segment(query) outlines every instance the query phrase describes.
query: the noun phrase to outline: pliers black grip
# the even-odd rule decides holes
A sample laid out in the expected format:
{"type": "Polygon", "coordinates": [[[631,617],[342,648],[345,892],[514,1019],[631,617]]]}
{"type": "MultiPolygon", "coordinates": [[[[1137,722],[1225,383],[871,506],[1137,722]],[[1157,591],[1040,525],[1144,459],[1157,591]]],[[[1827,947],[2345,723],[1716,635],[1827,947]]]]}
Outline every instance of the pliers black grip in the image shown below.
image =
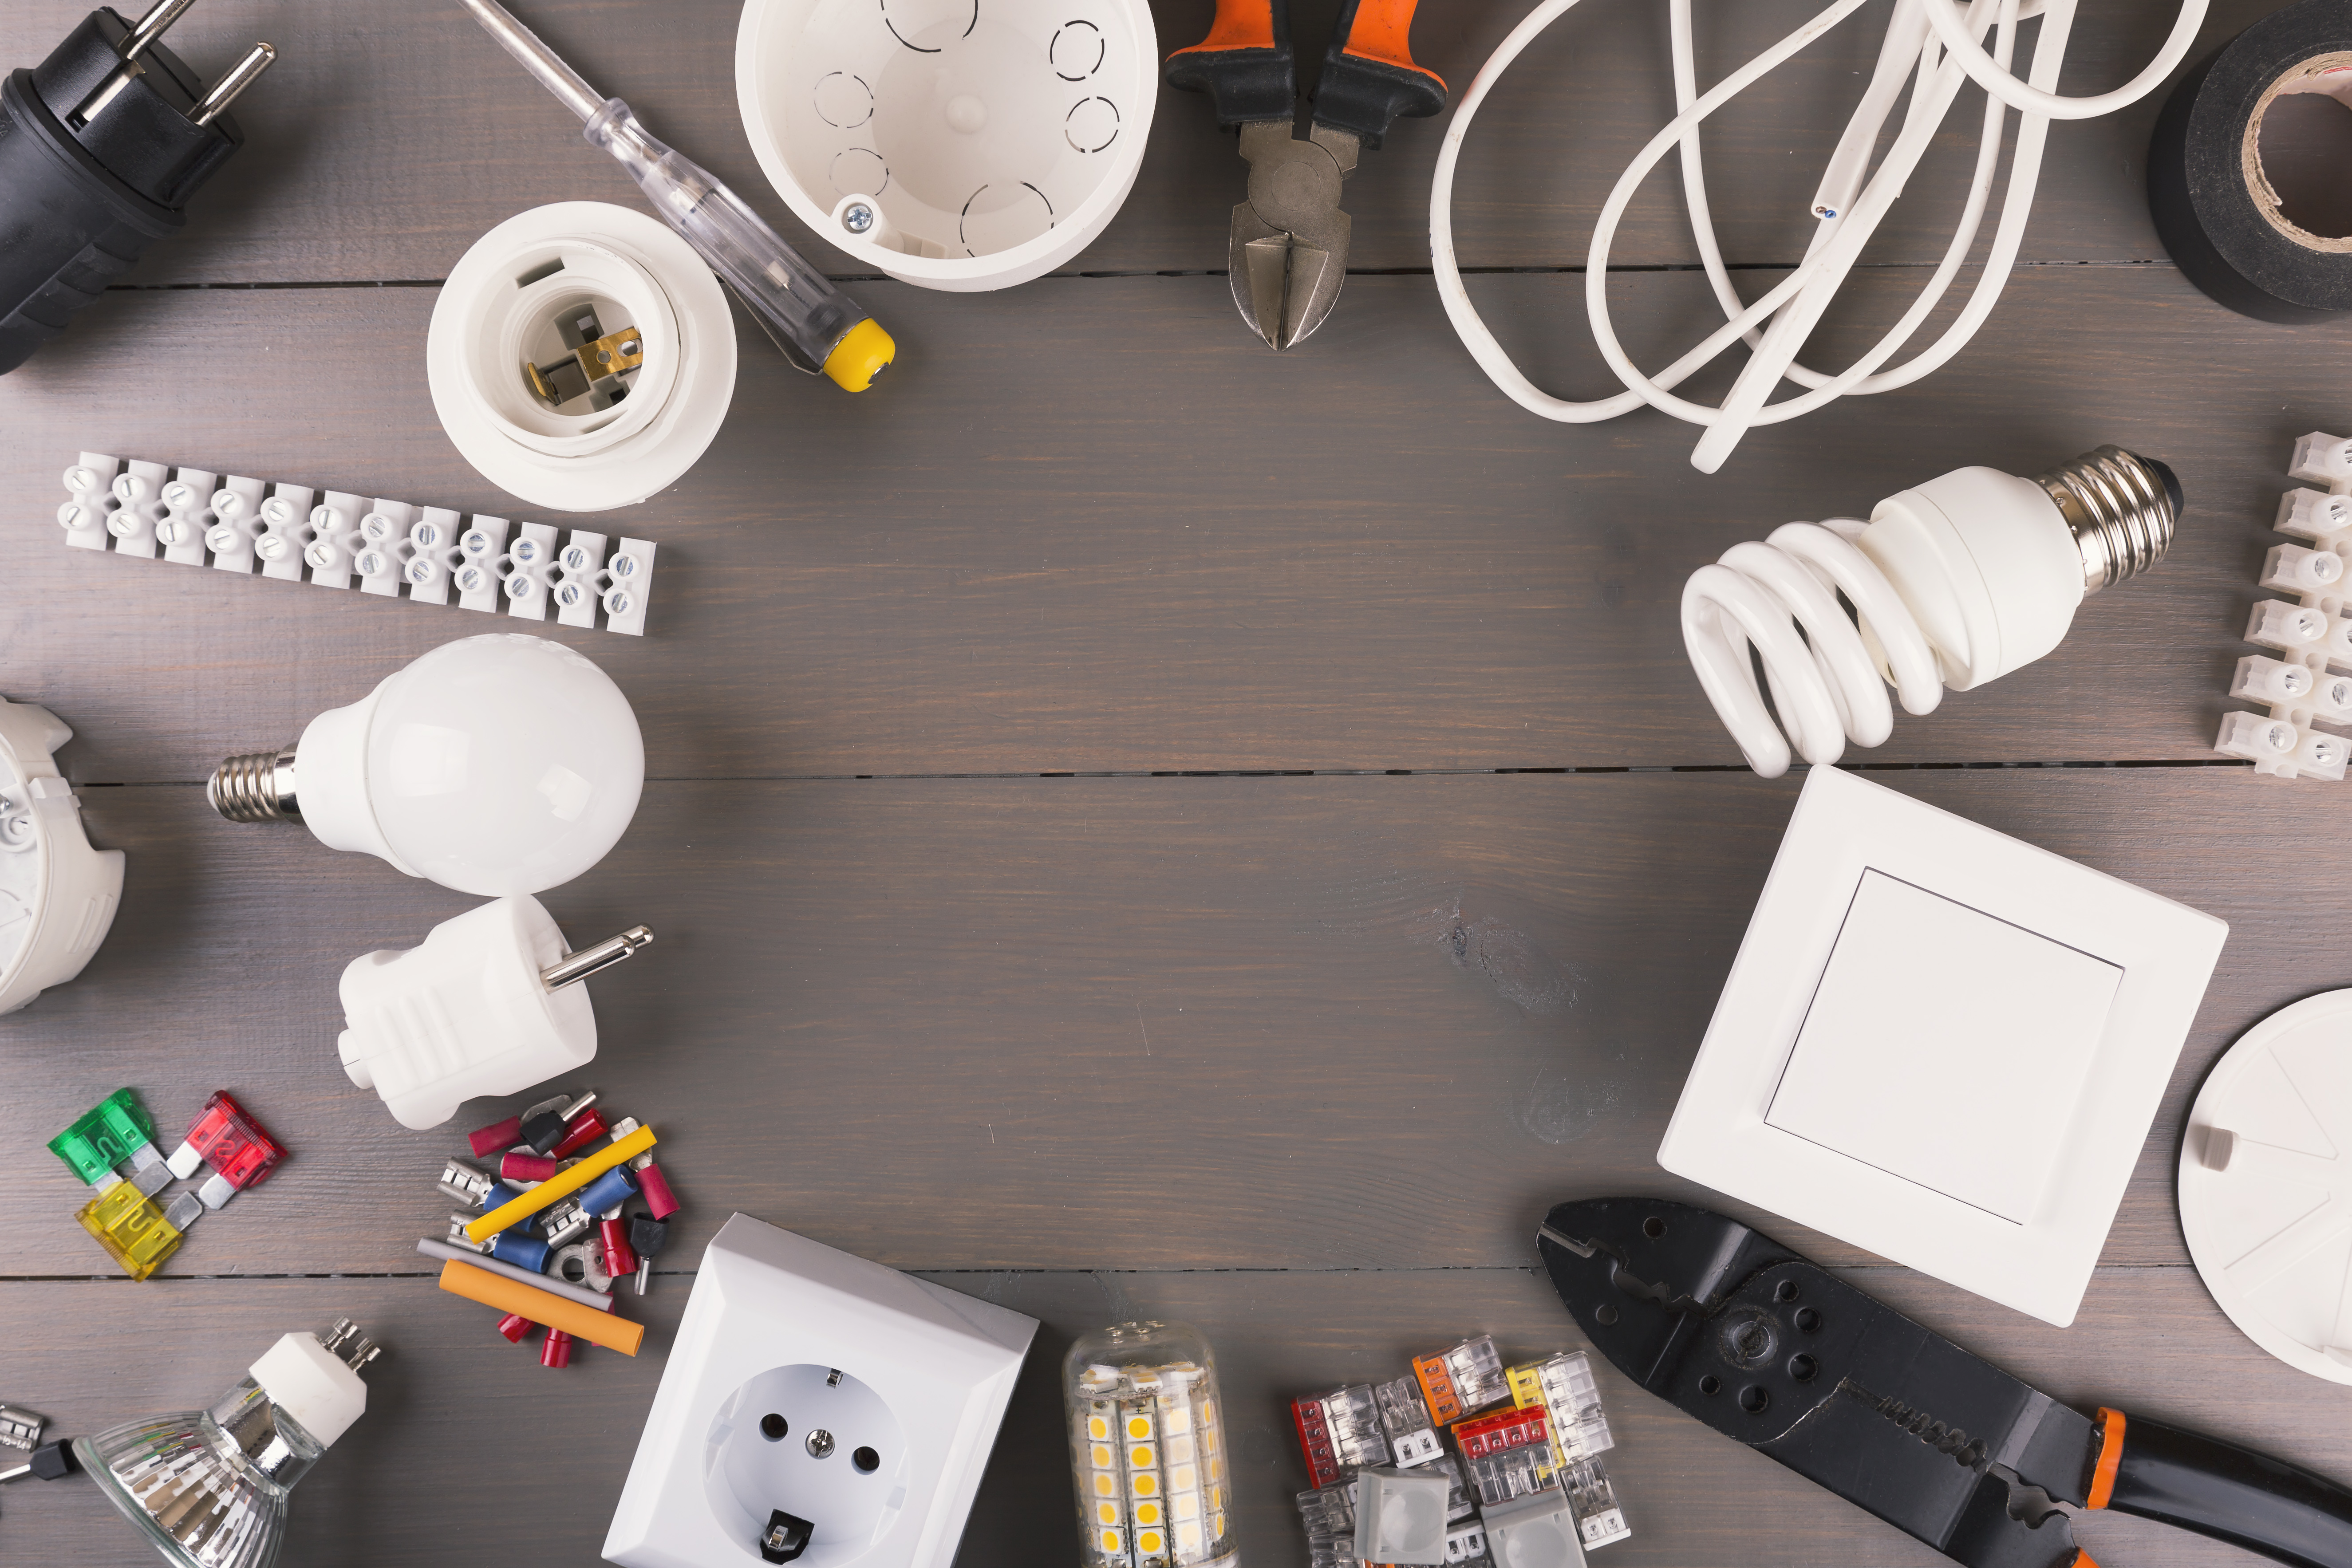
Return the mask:
{"type": "MultiPolygon", "coordinates": [[[[1442,78],[1412,60],[1408,35],[1419,0],[1346,0],[1328,47],[1315,99],[1315,122],[1353,134],[1368,149],[1378,149],[1395,118],[1434,116],[1445,108],[1448,89],[1442,78]]],[[[1211,95],[1221,126],[1292,119],[1297,96],[1288,0],[1219,0],[1215,17],[1203,41],[1171,55],[1164,72],[1168,85],[1211,95]]]]}

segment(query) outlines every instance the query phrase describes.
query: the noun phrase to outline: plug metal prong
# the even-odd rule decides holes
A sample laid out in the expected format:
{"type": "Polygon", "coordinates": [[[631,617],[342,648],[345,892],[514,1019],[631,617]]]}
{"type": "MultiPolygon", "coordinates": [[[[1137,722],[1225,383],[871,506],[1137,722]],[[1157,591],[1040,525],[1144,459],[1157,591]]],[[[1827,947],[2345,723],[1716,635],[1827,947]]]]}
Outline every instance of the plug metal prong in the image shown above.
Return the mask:
{"type": "Polygon", "coordinates": [[[135,26],[118,50],[124,62],[134,61],[144,49],[165,33],[194,4],[194,0],[159,0],[135,26]]]}
{"type": "Polygon", "coordinates": [[[273,63],[278,56],[273,45],[258,41],[240,61],[210,89],[189,116],[195,126],[206,126],[228,109],[235,99],[273,63]]]}
{"type": "Polygon", "coordinates": [[[194,0],[159,0],[132,28],[116,48],[121,64],[110,72],[105,79],[87,96],[68,119],[77,128],[84,126],[104,110],[131,80],[144,73],[138,56],[168,30],[193,4],[194,0]]]}
{"type": "Polygon", "coordinates": [[[551,992],[579,982],[628,957],[653,939],[654,935],[649,926],[638,925],[584,949],[573,953],[540,971],[543,987],[551,992]]]}

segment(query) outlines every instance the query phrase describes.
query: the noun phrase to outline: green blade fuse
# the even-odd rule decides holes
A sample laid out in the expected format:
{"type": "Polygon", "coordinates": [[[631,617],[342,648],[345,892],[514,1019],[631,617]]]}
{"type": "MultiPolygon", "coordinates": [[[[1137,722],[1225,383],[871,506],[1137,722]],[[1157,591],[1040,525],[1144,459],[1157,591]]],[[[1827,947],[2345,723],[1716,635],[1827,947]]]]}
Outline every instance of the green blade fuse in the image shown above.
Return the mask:
{"type": "Polygon", "coordinates": [[[585,139],[621,162],[661,217],[681,235],[736,294],[790,361],[805,371],[824,374],[849,392],[863,392],[895,358],[895,343],[884,329],[816,270],[721,182],[648,133],[624,100],[601,98],[563,59],[495,0],[462,0],[482,26],[583,122],[585,139]]]}
{"type": "Polygon", "coordinates": [[[84,1183],[97,1187],[102,1194],[124,1179],[115,1168],[128,1162],[131,1168],[129,1183],[142,1197],[152,1196],[170,1182],[173,1174],[156,1147],[154,1124],[131,1088],[117,1090],[47,1145],[84,1183]]]}

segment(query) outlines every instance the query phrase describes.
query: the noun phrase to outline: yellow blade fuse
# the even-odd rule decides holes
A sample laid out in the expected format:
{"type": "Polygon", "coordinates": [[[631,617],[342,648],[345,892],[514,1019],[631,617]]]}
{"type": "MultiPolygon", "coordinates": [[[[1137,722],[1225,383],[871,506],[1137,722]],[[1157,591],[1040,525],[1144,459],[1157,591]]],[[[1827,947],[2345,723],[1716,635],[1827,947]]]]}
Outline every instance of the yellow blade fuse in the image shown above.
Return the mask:
{"type": "Polygon", "coordinates": [[[583,122],[586,140],[621,162],[661,217],[681,235],[732,289],[790,361],[809,373],[821,372],[849,392],[863,392],[895,359],[895,343],[887,331],[828,281],[716,177],[647,133],[624,100],[600,98],[567,63],[495,0],[462,0],[483,27],[583,122]]]}
{"type": "Polygon", "coordinates": [[[465,1229],[469,1239],[479,1243],[550,1207],[567,1195],[589,1184],[598,1176],[654,1146],[657,1140],[651,1127],[641,1127],[525,1192],[521,1196],[469,1223],[465,1229]]]}

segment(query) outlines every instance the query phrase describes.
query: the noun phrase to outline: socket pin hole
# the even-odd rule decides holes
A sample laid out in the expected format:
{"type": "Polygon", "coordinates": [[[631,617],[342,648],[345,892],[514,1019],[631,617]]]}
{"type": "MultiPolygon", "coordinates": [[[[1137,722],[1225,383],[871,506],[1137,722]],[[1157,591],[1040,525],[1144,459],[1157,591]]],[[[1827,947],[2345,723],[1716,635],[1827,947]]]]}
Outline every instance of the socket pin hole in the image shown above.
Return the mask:
{"type": "Polygon", "coordinates": [[[870,1447],[860,1447],[853,1452],[853,1464],[858,1472],[870,1474],[878,1468],[880,1458],[877,1450],[870,1447]]]}
{"type": "Polygon", "coordinates": [[[1655,1217],[1652,1217],[1644,1219],[1643,1226],[1643,1234],[1649,1239],[1654,1240],[1661,1239],[1665,1235],[1667,1228],[1664,1220],[1655,1217]]]}
{"type": "Polygon", "coordinates": [[[1821,1316],[1817,1310],[1807,1307],[1799,1310],[1793,1316],[1794,1324],[1801,1332],[1809,1333],[1817,1332],[1821,1325],[1821,1316]]]}
{"type": "Polygon", "coordinates": [[[788,1435],[789,1427],[786,1418],[780,1414],[772,1413],[763,1416],[760,1423],[760,1429],[763,1437],[770,1442],[781,1441],[788,1435]]]}
{"type": "Polygon", "coordinates": [[[1751,1415],[1760,1414],[1769,1406],[1769,1393],[1760,1385],[1750,1385],[1742,1388],[1738,1396],[1738,1401],[1742,1409],[1751,1415]]]}
{"type": "Polygon", "coordinates": [[[1619,1313],[1613,1305],[1604,1304],[1596,1309],[1595,1320],[1603,1326],[1610,1326],[1618,1322],[1619,1313]]]}
{"type": "Polygon", "coordinates": [[[1818,1363],[1811,1354],[1800,1354],[1791,1357],[1788,1364],[1788,1371],[1790,1377],[1799,1382],[1810,1382],[1818,1373],[1818,1363]]]}
{"type": "Polygon", "coordinates": [[[1777,1283],[1774,1291],[1774,1299],[1781,1303],[1795,1301],[1800,1292],[1795,1281],[1784,1279],[1777,1283]]]}
{"type": "Polygon", "coordinates": [[[1721,1391],[1722,1385],[1719,1378],[1710,1375],[1702,1377],[1699,1381],[1700,1391],[1705,1395],[1712,1396],[1721,1391]]]}

